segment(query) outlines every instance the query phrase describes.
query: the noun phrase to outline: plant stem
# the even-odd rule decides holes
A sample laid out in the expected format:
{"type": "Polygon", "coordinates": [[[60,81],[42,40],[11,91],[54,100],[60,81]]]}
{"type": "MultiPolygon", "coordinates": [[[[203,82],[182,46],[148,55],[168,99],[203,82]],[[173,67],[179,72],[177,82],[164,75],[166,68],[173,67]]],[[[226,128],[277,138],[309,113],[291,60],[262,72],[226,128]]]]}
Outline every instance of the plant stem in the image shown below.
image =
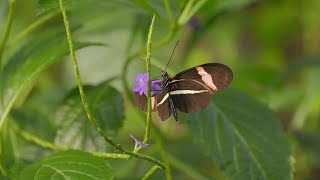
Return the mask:
{"type": "Polygon", "coordinates": [[[164,164],[160,161],[151,157],[141,154],[126,150],[126,149],[119,144],[116,144],[110,137],[105,134],[103,130],[99,127],[90,110],[86,100],[85,92],[84,92],[81,80],[76,58],[73,46],[71,35],[68,18],[63,5],[63,0],[59,0],[60,7],[63,17],[63,21],[64,21],[67,38],[71,55],[71,57],[74,67],[75,75],[77,80],[78,88],[79,86],[79,91],[84,109],[90,122],[92,125],[104,140],[121,152],[125,154],[133,156],[138,158],[147,160],[154,163],[158,165],[163,169],[165,169],[165,168],[164,164]]]}
{"type": "Polygon", "coordinates": [[[167,15],[169,19],[170,23],[171,24],[175,23],[172,15],[170,4],[168,0],[164,0],[165,7],[166,9],[167,15]]]}
{"type": "Polygon", "coordinates": [[[156,170],[160,168],[160,167],[156,165],[152,167],[141,179],[142,180],[146,180],[150,178],[152,174],[153,175],[156,171],[156,170]]]}
{"type": "MultiPolygon", "coordinates": [[[[131,61],[136,58],[142,56],[146,53],[144,48],[137,51],[137,52],[127,58],[122,68],[122,72],[121,77],[122,84],[124,88],[125,93],[130,102],[133,104],[132,91],[131,92],[127,82],[127,76],[126,72],[128,72],[128,68],[131,61]]],[[[173,26],[168,34],[161,40],[159,42],[155,43],[151,49],[152,50],[159,48],[168,43],[174,36],[176,34],[177,28],[176,26],[173,26]]]]}
{"type": "Polygon", "coordinates": [[[59,146],[57,146],[38,137],[34,135],[33,135],[26,131],[22,129],[18,129],[19,135],[24,139],[27,141],[31,142],[38,145],[43,148],[48,149],[59,151],[63,151],[67,150],[66,148],[59,146]]]}
{"type": "MultiPolygon", "coordinates": [[[[31,142],[43,148],[52,150],[61,151],[65,151],[69,149],[67,148],[66,148],[52,144],[53,143],[44,140],[30,133],[19,128],[17,131],[22,138],[29,142],[31,142]]],[[[107,158],[122,159],[126,159],[130,158],[130,156],[125,154],[113,153],[92,152],[91,152],[87,152],[95,156],[100,157],[107,158]]]]}
{"type": "Polygon", "coordinates": [[[61,12],[62,10],[63,19],[65,26],[66,33],[69,46],[69,48],[74,69],[77,82],[79,89],[79,91],[84,109],[90,122],[97,131],[104,139],[106,141],[113,146],[116,147],[123,148],[121,147],[120,147],[109,137],[104,133],[102,129],[99,128],[97,123],[92,114],[89,108],[86,98],[82,84],[79,71],[77,62],[74,50],[71,34],[70,30],[69,23],[63,4],[63,0],[59,0],[60,6],[61,12]]]}
{"type": "Polygon", "coordinates": [[[152,31],[153,33],[155,14],[152,19],[152,21],[149,30],[147,45],[147,50],[146,63],[146,67],[149,79],[148,84],[147,109],[147,117],[146,126],[146,130],[143,142],[146,143],[147,143],[150,135],[151,115],[152,111],[151,102],[151,77],[150,73],[151,63],[151,55],[152,37],[152,31]]]}
{"type": "Polygon", "coordinates": [[[166,169],[165,173],[166,177],[167,180],[171,180],[172,178],[171,174],[171,170],[169,162],[165,151],[162,144],[162,140],[160,136],[158,135],[160,134],[154,133],[154,137],[156,138],[157,145],[160,152],[160,154],[161,158],[164,163],[166,169]]]}
{"type": "Polygon", "coordinates": [[[7,40],[9,36],[12,24],[12,19],[15,9],[15,2],[17,1],[13,0],[9,0],[9,11],[8,15],[5,29],[5,33],[1,43],[0,46],[0,70],[2,67],[2,58],[3,52],[7,42],[7,40]]]}

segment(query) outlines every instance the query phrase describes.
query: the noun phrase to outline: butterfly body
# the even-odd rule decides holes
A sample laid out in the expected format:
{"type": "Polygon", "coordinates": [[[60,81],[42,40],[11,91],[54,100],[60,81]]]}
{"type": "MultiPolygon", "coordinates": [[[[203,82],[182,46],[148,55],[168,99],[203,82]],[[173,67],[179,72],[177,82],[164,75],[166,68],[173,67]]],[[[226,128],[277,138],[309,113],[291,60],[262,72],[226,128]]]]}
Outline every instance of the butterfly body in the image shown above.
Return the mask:
{"type": "MultiPolygon", "coordinates": [[[[166,120],[172,115],[178,121],[178,115],[177,110],[181,111],[186,113],[197,112],[205,108],[209,105],[211,99],[211,95],[222,90],[225,87],[229,85],[233,78],[233,74],[231,69],[227,66],[219,63],[209,63],[207,64],[203,64],[186,70],[179,73],[171,78],[164,70],[162,73],[162,77],[163,79],[161,85],[162,89],[162,93],[156,95],[152,97],[152,103],[153,111],[158,111],[158,114],[161,120],[166,120]]],[[[142,110],[146,111],[146,96],[135,93],[134,97],[136,103],[142,110]]]]}

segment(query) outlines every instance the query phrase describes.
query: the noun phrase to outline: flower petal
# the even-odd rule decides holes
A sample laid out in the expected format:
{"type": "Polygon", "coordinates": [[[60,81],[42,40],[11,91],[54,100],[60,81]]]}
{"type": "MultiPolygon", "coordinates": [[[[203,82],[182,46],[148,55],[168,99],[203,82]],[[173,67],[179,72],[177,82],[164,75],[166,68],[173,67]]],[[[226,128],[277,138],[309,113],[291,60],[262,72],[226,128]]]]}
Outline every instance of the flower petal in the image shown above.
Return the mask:
{"type": "Polygon", "coordinates": [[[140,95],[141,96],[143,94],[147,95],[148,88],[148,84],[149,78],[147,73],[144,74],[140,73],[136,76],[135,81],[136,79],[136,84],[134,86],[133,90],[134,92],[138,92],[140,95]]]}
{"type": "Polygon", "coordinates": [[[153,96],[157,94],[161,94],[163,90],[161,86],[162,80],[156,80],[152,81],[151,85],[151,89],[152,91],[151,96],[153,96]]]}
{"type": "Polygon", "coordinates": [[[131,133],[130,136],[130,137],[134,139],[135,140],[135,144],[134,151],[136,150],[138,146],[147,147],[150,145],[145,143],[144,143],[135,138],[131,133]]]}

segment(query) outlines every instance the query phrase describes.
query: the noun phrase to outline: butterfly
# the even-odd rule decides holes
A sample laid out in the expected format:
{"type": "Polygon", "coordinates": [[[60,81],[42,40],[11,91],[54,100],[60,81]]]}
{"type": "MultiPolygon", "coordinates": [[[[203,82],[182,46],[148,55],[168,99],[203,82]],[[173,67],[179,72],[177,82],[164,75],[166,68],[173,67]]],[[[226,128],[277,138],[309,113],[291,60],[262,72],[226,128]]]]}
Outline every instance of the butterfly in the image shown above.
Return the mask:
{"type": "MultiPolygon", "coordinates": [[[[172,114],[177,122],[178,116],[177,110],[187,113],[197,112],[207,107],[211,100],[211,95],[212,95],[220,91],[226,87],[230,84],[233,78],[233,73],[231,69],[227,66],[223,64],[219,63],[207,63],[194,67],[190,68],[179,73],[172,77],[170,77],[166,71],[162,71],[162,79],[160,86],[162,90],[158,94],[156,91],[151,98],[152,106],[152,111],[158,111],[158,114],[161,120],[167,120],[172,114]]],[[[134,92],[134,100],[136,105],[142,110],[147,111],[147,96],[138,92],[134,92]]]]}

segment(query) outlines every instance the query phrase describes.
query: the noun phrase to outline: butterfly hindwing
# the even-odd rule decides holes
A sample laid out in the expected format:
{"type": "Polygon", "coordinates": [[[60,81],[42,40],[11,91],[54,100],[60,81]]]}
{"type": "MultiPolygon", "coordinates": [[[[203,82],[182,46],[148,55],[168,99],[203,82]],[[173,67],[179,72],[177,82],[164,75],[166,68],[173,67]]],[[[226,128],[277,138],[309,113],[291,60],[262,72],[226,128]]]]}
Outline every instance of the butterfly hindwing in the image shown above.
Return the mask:
{"type": "Polygon", "coordinates": [[[161,120],[163,120],[163,121],[167,119],[171,116],[172,112],[170,105],[169,98],[172,98],[168,95],[170,94],[165,90],[163,90],[163,93],[158,95],[157,96],[157,101],[158,99],[157,106],[158,114],[161,120]]]}
{"type": "Polygon", "coordinates": [[[170,91],[170,95],[176,108],[181,111],[187,113],[200,111],[209,105],[211,98],[211,90],[205,85],[201,82],[199,82],[196,80],[188,79],[184,79],[186,80],[172,81],[172,85],[174,90],[170,91]]]}
{"type": "MultiPolygon", "coordinates": [[[[134,101],[136,105],[137,106],[142,110],[146,112],[147,112],[147,96],[144,94],[140,95],[138,92],[134,92],[134,101]]],[[[157,96],[153,96],[152,98],[151,96],[151,103],[152,111],[156,111],[157,109],[157,96]]]]}

